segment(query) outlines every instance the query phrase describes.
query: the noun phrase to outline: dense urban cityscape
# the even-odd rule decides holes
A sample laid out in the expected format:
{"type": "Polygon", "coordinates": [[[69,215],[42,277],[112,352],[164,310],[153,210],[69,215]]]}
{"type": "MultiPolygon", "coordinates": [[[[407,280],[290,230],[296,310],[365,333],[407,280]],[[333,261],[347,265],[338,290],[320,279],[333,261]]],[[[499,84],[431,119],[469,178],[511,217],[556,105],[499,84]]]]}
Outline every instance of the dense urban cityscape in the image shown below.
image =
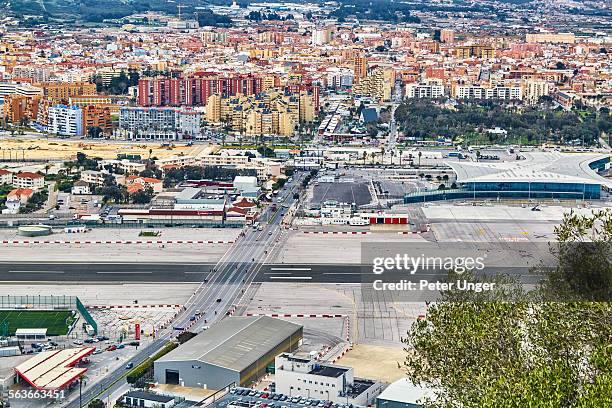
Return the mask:
{"type": "Polygon", "coordinates": [[[612,407],[612,149],[612,13],[609,2],[593,0],[412,0],[253,2],[246,0],[5,0],[0,9],[0,407],[174,407],[247,408],[612,407]]]}

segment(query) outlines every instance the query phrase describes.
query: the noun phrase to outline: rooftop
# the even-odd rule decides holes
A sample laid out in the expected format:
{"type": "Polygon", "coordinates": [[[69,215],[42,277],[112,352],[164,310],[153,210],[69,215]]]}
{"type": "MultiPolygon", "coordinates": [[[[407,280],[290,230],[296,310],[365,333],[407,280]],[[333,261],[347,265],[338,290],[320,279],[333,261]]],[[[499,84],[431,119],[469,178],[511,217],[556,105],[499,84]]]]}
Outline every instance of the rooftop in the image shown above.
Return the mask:
{"type": "Polygon", "coordinates": [[[26,381],[35,388],[41,390],[43,389],[48,390],[58,389],[67,385],[86,372],[87,368],[75,368],[74,366],[77,362],[93,353],[96,347],[82,347],[44,352],[43,352],[31,358],[19,365],[15,367],[15,371],[26,381]]]}
{"type": "Polygon", "coordinates": [[[202,332],[186,343],[159,359],[158,362],[182,361],[194,360],[238,371],[244,370],[261,357],[289,337],[296,334],[301,330],[302,326],[279,319],[263,316],[255,317],[230,317],[202,332]]]}
{"type": "Polygon", "coordinates": [[[311,370],[309,374],[319,375],[320,376],[331,377],[336,378],[341,376],[348,371],[348,369],[339,367],[324,365],[315,365],[315,367],[311,370]]]}
{"type": "Polygon", "coordinates": [[[489,162],[447,161],[446,164],[450,166],[457,175],[457,182],[461,183],[482,182],[531,182],[597,184],[612,187],[612,181],[601,176],[588,166],[593,162],[610,156],[608,155],[585,153],[535,152],[521,153],[525,158],[525,160],[506,162],[489,162]]]}

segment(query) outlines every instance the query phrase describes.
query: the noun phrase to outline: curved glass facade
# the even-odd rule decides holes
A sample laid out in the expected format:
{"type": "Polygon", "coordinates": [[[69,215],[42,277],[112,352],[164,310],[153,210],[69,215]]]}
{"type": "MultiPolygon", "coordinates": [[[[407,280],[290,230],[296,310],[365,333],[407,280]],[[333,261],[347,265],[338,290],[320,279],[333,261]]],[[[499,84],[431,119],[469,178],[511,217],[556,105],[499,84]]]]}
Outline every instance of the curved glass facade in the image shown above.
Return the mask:
{"type": "Polygon", "coordinates": [[[585,199],[589,200],[594,199],[599,199],[601,196],[601,186],[597,184],[576,183],[534,182],[483,182],[479,183],[465,183],[460,189],[427,191],[408,194],[404,198],[404,203],[412,203],[458,199],[507,198],[522,199],[585,199]]]}

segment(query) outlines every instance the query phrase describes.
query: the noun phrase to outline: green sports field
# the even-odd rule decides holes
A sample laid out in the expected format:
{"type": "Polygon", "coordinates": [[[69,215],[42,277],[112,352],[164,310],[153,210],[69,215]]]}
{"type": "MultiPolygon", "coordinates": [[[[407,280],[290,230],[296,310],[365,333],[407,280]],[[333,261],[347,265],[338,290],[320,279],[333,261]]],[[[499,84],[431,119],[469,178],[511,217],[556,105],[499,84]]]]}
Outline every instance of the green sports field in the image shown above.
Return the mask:
{"type": "Polygon", "coordinates": [[[5,324],[8,323],[8,329],[9,335],[14,335],[15,331],[20,328],[47,328],[47,335],[52,336],[67,334],[69,326],[74,320],[71,311],[63,310],[56,311],[36,310],[0,310],[0,336],[6,327],[5,324]]]}

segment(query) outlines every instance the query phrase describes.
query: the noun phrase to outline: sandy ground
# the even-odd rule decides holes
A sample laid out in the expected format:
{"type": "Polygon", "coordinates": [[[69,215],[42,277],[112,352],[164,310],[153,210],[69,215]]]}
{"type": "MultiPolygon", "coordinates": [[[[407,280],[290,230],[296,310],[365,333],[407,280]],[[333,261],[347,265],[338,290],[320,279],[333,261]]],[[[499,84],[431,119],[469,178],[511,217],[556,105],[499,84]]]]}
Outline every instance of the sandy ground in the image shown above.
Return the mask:
{"type": "Polygon", "coordinates": [[[145,158],[149,156],[149,149],[152,149],[151,157],[165,158],[173,156],[197,154],[202,150],[202,146],[196,146],[176,145],[172,148],[162,147],[160,143],[131,143],[107,140],[98,142],[75,140],[33,139],[15,137],[0,139],[0,153],[6,160],[10,157],[28,160],[29,159],[37,160],[41,159],[58,160],[67,160],[76,158],[76,152],[82,152],[90,156],[100,157],[104,159],[116,159],[118,154],[138,154],[145,158]]]}
{"type": "Polygon", "coordinates": [[[335,364],[353,367],[355,370],[355,376],[358,377],[377,380],[390,383],[406,376],[403,365],[405,358],[405,352],[402,347],[391,347],[357,344],[335,364]],[[397,368],[399,363],[402,368],[397,368]]]}

